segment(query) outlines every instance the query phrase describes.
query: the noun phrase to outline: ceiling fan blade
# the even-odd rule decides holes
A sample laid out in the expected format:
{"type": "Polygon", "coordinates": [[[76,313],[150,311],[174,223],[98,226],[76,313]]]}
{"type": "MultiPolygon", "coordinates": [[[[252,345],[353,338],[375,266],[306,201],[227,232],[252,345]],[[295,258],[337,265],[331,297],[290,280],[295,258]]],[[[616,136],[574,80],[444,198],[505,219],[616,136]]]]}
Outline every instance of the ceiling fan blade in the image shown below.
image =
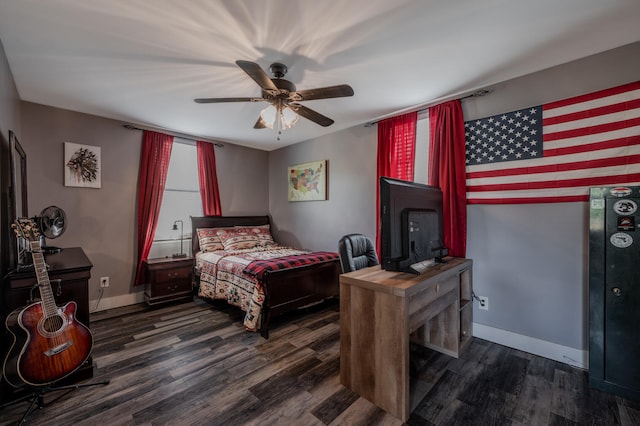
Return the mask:
{"type": "Polygon", "coordinates": [[[321,99],[344,97],[354,96],[354,90],[348,85],[337,85],[327,87],[298,91],[290,94],[290,99],[297,101],[321,99]]]}
{"type": "Polygon", "coordinates": [[[310,120],[324,127],[331,126],[334,122],[333,120],[315,111],[300,104],[294,103],[290,103],[289,106],[297,113],[301,116],[310,120]]]}
{"type": "Polygon", "coordinates": [[[215,103],[236,102],[260,102],[266,100],[262,98],[239,97],[237,98],[203,98],[193,99],[197,103],[215,103]]]}
{"type": "Polygon", "coordinates": [[[238,60],[237,59],[236,64],[246,72],[263,90],[269,90],[278,92],[278,89],[261,67],[256,63],[248,61],[238,60]]]}

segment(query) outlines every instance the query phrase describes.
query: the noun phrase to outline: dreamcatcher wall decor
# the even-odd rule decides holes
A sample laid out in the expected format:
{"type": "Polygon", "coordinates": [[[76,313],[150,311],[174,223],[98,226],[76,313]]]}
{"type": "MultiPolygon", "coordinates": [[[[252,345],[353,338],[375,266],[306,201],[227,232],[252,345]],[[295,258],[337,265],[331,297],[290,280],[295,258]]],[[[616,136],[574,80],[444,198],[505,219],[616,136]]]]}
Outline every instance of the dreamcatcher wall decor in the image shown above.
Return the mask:
{"type": "Polygon", "coordinates": [[[101,188],[101,149],[100,147],[64,142],[64,161],[65,177],[64,186],[76,187],[101,188]]]}

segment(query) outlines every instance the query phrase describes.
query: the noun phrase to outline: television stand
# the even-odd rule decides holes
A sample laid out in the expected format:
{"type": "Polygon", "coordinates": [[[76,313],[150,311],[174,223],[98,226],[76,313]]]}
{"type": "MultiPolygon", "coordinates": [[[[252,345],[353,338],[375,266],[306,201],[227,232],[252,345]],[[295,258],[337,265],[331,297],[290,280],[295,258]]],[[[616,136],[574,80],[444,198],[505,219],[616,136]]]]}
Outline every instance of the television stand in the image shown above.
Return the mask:
{"type": "Polygon", "coordinates": [[[436,263],[421,275],[381,270],[379,265],[340,275],[340,383],[347,387],[403,421],[407,421],[411,412],[411,401],[418,403],[422,398],[410,398],[410,361],[409,346],[412,342],[457,358],[472,339],[472,260],[448,257],[446,264],[436,263]]]}

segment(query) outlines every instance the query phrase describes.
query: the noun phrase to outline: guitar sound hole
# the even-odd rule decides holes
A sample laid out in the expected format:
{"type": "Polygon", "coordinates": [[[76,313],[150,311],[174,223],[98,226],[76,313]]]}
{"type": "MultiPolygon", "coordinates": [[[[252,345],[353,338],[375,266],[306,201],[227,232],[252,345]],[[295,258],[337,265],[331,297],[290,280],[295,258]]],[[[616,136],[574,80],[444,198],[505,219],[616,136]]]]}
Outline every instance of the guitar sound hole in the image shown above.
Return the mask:
{"type": "Polygon", "coordinates": [[[44,324],[43,325],[45,331],[50,333],[54,333],[62,329],[63,323],[63,319],[59,316],[52,316],[54,317],[49,317],[44,320],[44,324]]]}

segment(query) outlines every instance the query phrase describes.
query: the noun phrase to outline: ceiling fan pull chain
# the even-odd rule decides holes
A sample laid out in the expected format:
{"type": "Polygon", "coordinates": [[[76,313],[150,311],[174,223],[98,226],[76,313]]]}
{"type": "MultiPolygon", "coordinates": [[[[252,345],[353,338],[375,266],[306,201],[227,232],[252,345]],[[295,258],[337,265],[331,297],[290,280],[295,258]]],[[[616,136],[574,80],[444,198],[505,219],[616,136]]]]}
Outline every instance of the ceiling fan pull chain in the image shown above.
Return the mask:
{"type": "Polygon", "coordinates": [[[280,141],[280,136],[282,133],[282,110],[283,106],[282,103],[282,99],[278,100],[278,104],[276,117],[277,127],[277,132],[278,136],[277,137],[277,141],[280,141]]]}

